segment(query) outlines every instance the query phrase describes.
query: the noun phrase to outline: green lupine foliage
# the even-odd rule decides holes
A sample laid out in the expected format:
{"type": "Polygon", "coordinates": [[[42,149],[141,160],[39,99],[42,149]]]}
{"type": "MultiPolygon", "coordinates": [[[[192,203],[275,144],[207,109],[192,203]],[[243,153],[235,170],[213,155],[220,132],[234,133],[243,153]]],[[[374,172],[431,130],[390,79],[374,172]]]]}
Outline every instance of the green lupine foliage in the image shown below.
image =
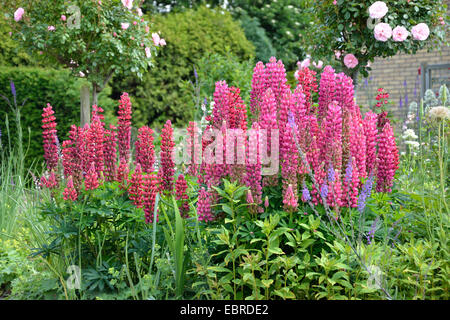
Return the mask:
{"type": "Polygon", "coordinates": [[[193,118],[194,110],[194,105],[191,95],[192,89],[185,86],[184,81],[194,80],[194,68],[204,56],[215,53],[224,54],[230,51],[238,57],[245,60],[252,58],[254,54],[254,47],[246,38],[240,26],[234,21],[229,13],[218,10],[212,10],[205,7],[200,7],[196,9],[191,9],[183,12],[152,16],[155,30],[160,30],[167,44],[155,60],[155,67],[145,74],[141,82],[136,77],[118,78],[114,80],[113,95],[116,100],[122,91],[127,91],[132,98],[133,108],[133,125],[140,126],[145,124],[162,123],[169,119],[174,123],[179,124],[185,123],[193,118]]]}

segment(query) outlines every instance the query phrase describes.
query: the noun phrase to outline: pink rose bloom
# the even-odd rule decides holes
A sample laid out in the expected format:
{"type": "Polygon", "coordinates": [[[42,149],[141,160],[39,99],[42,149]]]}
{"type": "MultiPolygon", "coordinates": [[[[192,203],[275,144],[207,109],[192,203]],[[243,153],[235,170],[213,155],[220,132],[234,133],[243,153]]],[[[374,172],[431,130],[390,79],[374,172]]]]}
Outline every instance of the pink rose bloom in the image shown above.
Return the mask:
{"type": "Polygon", "coordinates": [[[122,0],[122,4],[127,8],[130,10],[132,9],[133,5],[133,0],[122,0]]]}
{"type": "Polygon", "coordinates": [[[149,33],[150,28],[148,27],[150,26],[146,26],[145,28],[145,32],[148,33],[149,33]]]}
{"type": "Polygon", "coordinates": [[[375,39],[379,41],[386,42],[392,35],[392,29],[389,24],[385,23],[379,23],[375,26],[374,30],[374,33],[375,39]]]}
{"type": "Polygon", "coordinates": [[[20,21],[22,18],[22,17],[25,12],[23,8],[18,8],[15,12],[14,14],[14,18],[16,22],[20,21]]]}
{"type": "Polygon", "coordinates": [[[165,39],[161,39],[160,41],[160,45],[163,46],[167,45],[166,44],[166,43],[165,39]]]}
{"type": "Polygon", "coordinates": [[[321,69],[323,65],[323,61],[319,60],[318,63],[314,62],[313,63],[314,67],[320,69],[321,69]]]}
{"type": "Polygon", "coordinates": [[[307,58],[301,62],[300,67],[301,69],[306,68],[308,68],[309,67],[311,63],[309,58],[307,58]]]}
{"type": "Polygon", "coordinates": [[[137,21],[133,21],[133,25],[137,25],[137,21]]]}
{"type": "Polygon", "coordinates": [[[393,29],[393,31],[392,36],[394,41],[398,42],[402,42],[406,40],[409,34],[409,33],[405,27],[401,26],[398,26],[393,29]]]}
{"type": "Polygon", "coordinates": [[[430,33],[430,31],[426,23],[419,23],[418,25],[414,26],[411,30],[412,35],[415,40],[418,40],[423,41],[427,39],[430,33]]]}
{"type": "Polygon", "coordinates": [[[334,0],[333,3],[333,5],[337,5],[337,0],[334,0]]]}
{"type": "Polygon", "coordinates": [[[146,47],[145,49],[146,57],[149,58],[151,57],[151,52],[150,48],[146,47]]]}
{"type": "Polygon", "coordinates": [[[61,19],[62,21],[66,21],[66,16],[65,15],[61,15],[61,19]]]}
{"type": "Polygon", "coordinates": [[[117,33],[115,32],[113,32],[113,36],[116,37],[117,35],[117,33]]]}
{"type": "Polygon", "coordinates": [[[130,24],[128,23],[121,23],[121,26],[123,30],[127,30],[129,28],[130,24]]]}
{"type": "Polygon", "coordinates": [[[334,51],[336,59],[338,59],[339,60],[341,56],[341,51],[337,50],[334,51]]]}
{"type": "Polygon", "coordinates": [[[53,26],[48,26],[48,31],[55,31],[55,27],[53,26]]]}
{"type": "Polygon", "coordinates": [[[137,12],[139,17],[141,17],[143,14],[142,10],[140,9],[142,8],[137,8],[137,12]]]}
{"type": "Polygon", "coordinates": [[[152,33],[152,38],[155,45],[155,46],[159,46],[160,40],[160,35],[159,37],[158,33],[152,33]]]}
{"type": "Polygon", "coordinates": [[[382,1],[376,1],[376,2],[372,4],[369,8],[369,14],[371,18],[376,19],[380,19],[384,17],[388,11],[388,8],[386,4],[382,1]]]}
{"type": "Polygon", "coordinates": [[[359,63],[357,58],[352,54],[347,54],[344,58],[344,63],[347,68],[351,69],[355,68],[358,64],[359,63]]]}

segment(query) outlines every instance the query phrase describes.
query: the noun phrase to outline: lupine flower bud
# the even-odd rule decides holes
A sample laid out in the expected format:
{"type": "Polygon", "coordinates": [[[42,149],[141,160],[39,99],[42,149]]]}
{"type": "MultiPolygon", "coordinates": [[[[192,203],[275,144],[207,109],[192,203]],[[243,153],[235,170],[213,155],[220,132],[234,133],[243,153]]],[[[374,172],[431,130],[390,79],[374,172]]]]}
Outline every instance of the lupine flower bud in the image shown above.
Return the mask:
{"type": "Polygon", "coordinates": [[[65,200],[69,200],[76,201],[78,197],[77,193],[74,187],[73,180],[71,176],[69,176],[66,187],[63,192],[63,199],[65,200]]]}

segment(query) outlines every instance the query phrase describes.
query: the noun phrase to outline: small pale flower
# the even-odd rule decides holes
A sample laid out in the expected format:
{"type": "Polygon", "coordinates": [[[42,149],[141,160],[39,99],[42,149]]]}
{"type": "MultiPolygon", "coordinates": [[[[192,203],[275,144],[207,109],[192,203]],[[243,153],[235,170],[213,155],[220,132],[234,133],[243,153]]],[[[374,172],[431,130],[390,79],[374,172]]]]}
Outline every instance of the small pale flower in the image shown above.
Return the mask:
{"type": "Polygon", "coordinates": [[[55,27],[53,26],[48,26],[48,31],[55,31],[55,27]]]}
{"type": "Polygon", "coordinates": [[[423,41],[427,39],[429,37],[430,31],[426,23],[419,23],[418,25],[414,26],[411,30],[412,35],[415,40],[418,40],[423,41]]]}
{"type": "Polygon", "coordinates": [[[393,29],[393,31],[392,36],[394,41],[398,42],[402,42],[406,40],[409,34],[408,30],[404,27],[402,26],[398,26],[393,29]]]}
{"type": "Polygon", "coordinates": [[[385,23],[379,23],[375,26],[374,30],[374,33],[375,39],[379,41],[386,42],[392,35],[392,29],[389,24],[385,23]]]}
{"type": "Polygon", "coordinates": [[[14,20],[17,22],[21,20],[23,16],[23,15],[25,12],[23,8],[19,8],[15,11],[14,16],[14,20]]]}
{"type": "Polygon", "coordinates": [[[347,54],[344,58],[344,63],[347,68],[351,69],[355,68],[358,64],[359,63],[357,58],[352,54],[347,54]]]}
{"type": "Polygon", "coordinates": [[[133,0],[122,0],[122,4],[128,9],[131,10],[133,6],[133,0]]]}
{"type": "Polygon", "coordinates": [[[152,39],[155,45],[155,46],[159,46],[160,42],[160,37],[158,33],[152,33],[152,39]]]}
{"type": "Polygon", "coordinates": [[[123,30],[127,30],[129,28],[130,24],[128,23],[121,23],[121,26],[123,30]]]}
{"type": "Polygon", "coordinates": [[[372,4],[369,8],[369,14],[371,18],[376,19],[380,19],[384,17],[388,11],[388,8],[386,4],[382,1],[376,1],[376,2],[372,4]]]}
{"type": "Polygon", "coordinates": [[[149,47],[146,47],[145,49],[146,57],[149,58],[151,57],[151,51],[149,47]]]}

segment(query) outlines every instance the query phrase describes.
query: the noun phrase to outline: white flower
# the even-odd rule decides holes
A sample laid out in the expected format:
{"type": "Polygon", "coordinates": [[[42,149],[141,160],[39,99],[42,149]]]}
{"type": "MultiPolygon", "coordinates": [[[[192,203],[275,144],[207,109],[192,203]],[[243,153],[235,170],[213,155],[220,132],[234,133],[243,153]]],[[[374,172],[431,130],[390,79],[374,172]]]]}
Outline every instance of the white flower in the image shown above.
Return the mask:
{"type": "Polygon", "coordinates": [[[450,108],[442,106],[436,106],[438,107],[434,107],[429,110],[429,115],[432,120],[437,122],[445,120],[450,120],[450,108]]]}
{"type": "Polygon", "coordinates": [[[413,148],[419,148],[420,144],[416,141],[405,141],[405,144],[409,145],[413,148]]]}
{"type": "Polygon", "coordinates": [[[410,139],[414,140],[418,139],[418,136],[416,135],[414,130],[412,129],[408,129],[404,131],[403,136],[402,136],[404,140],[406,140],[410,139]]]}

